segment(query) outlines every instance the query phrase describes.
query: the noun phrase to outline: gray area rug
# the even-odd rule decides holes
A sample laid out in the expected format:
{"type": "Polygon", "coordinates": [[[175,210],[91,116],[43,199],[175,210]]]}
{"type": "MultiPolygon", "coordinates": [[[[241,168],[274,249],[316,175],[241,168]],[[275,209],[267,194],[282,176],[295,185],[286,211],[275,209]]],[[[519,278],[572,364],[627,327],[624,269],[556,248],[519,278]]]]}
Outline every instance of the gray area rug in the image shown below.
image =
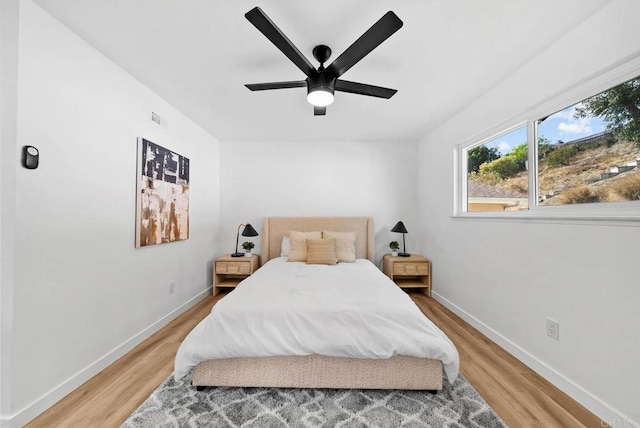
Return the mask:
{"type": "Polygon", "coordinates": [[[123,428],[172,427],[245,427],[257,428],[268,427],[408,427],[507,427],[464,377],[460,375],[452,386],[445,380],[444,389],[435,394],[423,391],[303,389],[213,387],[198,392],[187,380],[176,382],[171,375],[153,393],[123,424],[123,428]]]}

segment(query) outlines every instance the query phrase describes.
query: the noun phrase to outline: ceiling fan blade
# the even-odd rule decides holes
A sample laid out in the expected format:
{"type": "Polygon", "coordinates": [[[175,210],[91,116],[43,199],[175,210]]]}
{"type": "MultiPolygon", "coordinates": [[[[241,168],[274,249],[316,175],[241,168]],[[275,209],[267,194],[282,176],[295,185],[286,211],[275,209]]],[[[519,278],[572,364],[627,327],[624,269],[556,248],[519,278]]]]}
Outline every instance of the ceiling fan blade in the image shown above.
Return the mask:
{"type": "Polygon", "coordinates": [[[324,116],[326,113],[326,106],[324,107],[314,106],[314,116],[324,116]]]}
{"type": "Polygon", "coordinates": [[[366,84],[342,80],[336,80],[334,89],[338,91],[370,96],[388,99],[392,97],[398,90],[366,84]]]}
{"type": "Polygon", "coordinates": [[[275,89],[282,89],[302,87],[307,87],[307,82],[304,80],[300,81],[296,81],[274,82],[267,83],[249,84],[245,84],[246,87],[252,91],[268,90],[275,89]]]}
{"type": "Polygon", "coordinates": [[[390,10],[379,20],[327,67],[326,71],[333,77],[339,77],[403,26],[403,22],[390,10]]]}
{"type": "Polygon", "coordinates": [[[307,76],[316,69],[310,62],[295,46],[258,6],[245,13],[245,17],[297,66],[307,76]]]}

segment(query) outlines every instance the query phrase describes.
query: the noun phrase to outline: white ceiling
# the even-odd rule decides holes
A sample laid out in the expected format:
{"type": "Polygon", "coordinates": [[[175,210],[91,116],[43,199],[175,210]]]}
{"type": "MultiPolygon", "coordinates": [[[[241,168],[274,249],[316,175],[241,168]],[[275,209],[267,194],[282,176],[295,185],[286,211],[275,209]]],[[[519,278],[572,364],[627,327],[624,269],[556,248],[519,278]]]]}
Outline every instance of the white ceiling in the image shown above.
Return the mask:
{"type": "Polygon", "coordinates": [[[34,0],[100,51],[222,141],[416,141],[587,18],[610,0],[402,0],[398,1],[366,0],[285,1],[281,0],[34,0]],[[333,49],[332,61],[387,11],[392,10],[405,22],[402,28],[345,74],[344,79],[398,89],[398,93],[389,100],[339,93],[325,116],[314,117],[304,88],[256,92],[249,91],[243,84],[304,79],[304,74],[244,18],[244,14],[257,4],[315,66],[311,51],[316,44],[326,44],[333,49]]]}

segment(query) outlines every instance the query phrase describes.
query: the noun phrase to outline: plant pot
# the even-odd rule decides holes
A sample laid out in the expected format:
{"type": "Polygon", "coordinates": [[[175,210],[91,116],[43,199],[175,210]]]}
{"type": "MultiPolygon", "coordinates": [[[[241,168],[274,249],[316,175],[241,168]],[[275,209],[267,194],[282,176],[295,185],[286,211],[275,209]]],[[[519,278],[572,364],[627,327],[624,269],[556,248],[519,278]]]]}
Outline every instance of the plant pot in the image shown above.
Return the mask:
{"type": "Polygon", "coordinates": [[[252,252],[248,251],[249,252],[245,252],[244,256],[246,257],[250,257],[252,256],[252,252]]]}
{"type": "Polygon", "coordinates": [[[393,256],[398,256],[398,251],[392,251],[391,254],[393,256]]]}

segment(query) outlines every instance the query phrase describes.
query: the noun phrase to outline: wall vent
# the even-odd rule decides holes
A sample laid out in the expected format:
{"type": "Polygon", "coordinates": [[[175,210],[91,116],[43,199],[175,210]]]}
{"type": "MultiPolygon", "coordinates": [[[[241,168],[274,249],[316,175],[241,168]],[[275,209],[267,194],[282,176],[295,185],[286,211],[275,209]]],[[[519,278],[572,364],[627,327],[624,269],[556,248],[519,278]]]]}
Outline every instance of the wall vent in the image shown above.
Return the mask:
{"type": "Polygon", "coordinates": [[[160,115],[153,111],[151,111],[151,121],[165,128],[168,128],[168,121],[160,116],[160,115]]]}

